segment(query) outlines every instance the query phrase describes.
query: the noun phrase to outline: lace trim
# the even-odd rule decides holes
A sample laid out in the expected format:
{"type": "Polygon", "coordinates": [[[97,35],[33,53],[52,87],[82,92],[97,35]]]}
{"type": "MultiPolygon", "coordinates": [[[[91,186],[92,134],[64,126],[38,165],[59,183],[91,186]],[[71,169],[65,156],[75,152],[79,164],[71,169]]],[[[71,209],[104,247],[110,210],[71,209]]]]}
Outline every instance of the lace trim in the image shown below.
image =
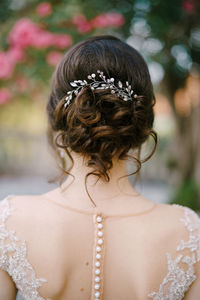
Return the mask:
{"type": "Polygon", "coordinates": [[[168,272],[160,285],[159,291],[148,294],[148,297],[150,297],[154,300],[179,300],[183,299],[185,293],[196,278],[196,276],[194,273],[194,264],[200,261],[200,219],[196,212],[189,208],[178,204],[172,204],[175,206],[182,207],[184,210],[184,218],[179,218],[185,225],[189,232],[189,237],[188,241],[181,240],[179,245],[177,246],[176,251],[187,249],[191,252],[191,256],[187,255],[180,254],[173,260],[170,254],[166,252],[168,267],[168,272]],[[187,264],[187,272],[178,266],[180,262],[187,264]],[[196,257],[194,256],[196,252],[196,257]]]}
{"type": "MultiPolygon", "coordinates": [[[[46,300],[38,294],[38,288],[42,286],[42,283],[47,282],[47,280],[42,278],[36,278],[35,272],[33,268],[26,258],[27,254],[27,249],[25,241],[19,241],[14,230],[7,230],[5,224],[8,217],[10,216],[14,209],[9,206],[8,196],[0,202],[0,206],[2,209],[0,215],[0,267],[8,273],[12,278],[17,288],[20,292],[23,299],[28,300],[46,300]]],[[[52,299],[47,299],[48,300],[52,299]]]]}

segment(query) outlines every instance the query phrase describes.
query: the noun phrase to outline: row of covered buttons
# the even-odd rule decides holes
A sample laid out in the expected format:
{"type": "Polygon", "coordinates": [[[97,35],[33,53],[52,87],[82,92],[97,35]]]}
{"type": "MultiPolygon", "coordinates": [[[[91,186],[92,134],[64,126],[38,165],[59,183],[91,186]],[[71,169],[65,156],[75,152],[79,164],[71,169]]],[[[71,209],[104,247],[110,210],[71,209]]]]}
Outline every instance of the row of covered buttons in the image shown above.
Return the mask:
{"type": "Polygon", "coordinates": [[[100,298],[100,278],[101,268],[101,264],[100,260],[102,256],[103,236],[103,233],[102,228],[103,230],[102,217],[99,215],[96,216],[97,226],[97,238],[96,253],[95,270],[95,283],[94,287],[95,291],[95,300],[99,300],[100,298]]]}

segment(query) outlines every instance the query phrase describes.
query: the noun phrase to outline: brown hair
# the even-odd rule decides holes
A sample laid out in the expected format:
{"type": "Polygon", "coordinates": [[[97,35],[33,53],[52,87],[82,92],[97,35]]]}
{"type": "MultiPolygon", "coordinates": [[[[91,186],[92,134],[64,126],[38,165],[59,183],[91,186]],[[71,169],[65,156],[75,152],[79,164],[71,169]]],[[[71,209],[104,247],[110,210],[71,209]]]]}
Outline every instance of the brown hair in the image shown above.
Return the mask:
{"type": "MultiPolygon", "coordinates": [[[[87,158],[87,164],[93,169],[85,176],[85,187],[87,178],[90,174],[95,174],[99,180],[100,177],[106,181],[110,180],[108,171],[112,168],[114,156],[123,160],[131,156],[128,153],[130,149],[138,151],[137,157],[131,157],[137,162],[137,170],[129,175],[138,174],[141,168],[141,164],[149,159],[155,151],[157,144],[157,133],[152,129],[154,118],[153,107],[155,103],[155,98],[151,81],[147,65],[141,55],[132,47],[115,37],[111,36],[96,36],[87,39],[75,45],[65,53],[62,59],[56,69],[52,79],[52,88],[47,106],[47,110],[49,122],[48,136],[50,141],[57,150],[60,148],[64,149],[72,161],[72,166],[66,171],[63,159],[62,164],[64,174],[70,174],[69,172],[73,166],[73,159],[68,149],[80,154],[87,158]],[[127,80],[138,97],[132,101],[125,101],[116,95],[111,93],[109,89],[104,90],[92,89],[87,86],[82,89],[66,108],[64,107],[66,95],[68,91],[72,90],[70,83],[75,80],[87,80],[87,76],[93,73],[96,74],[97,70],[103,71],[107,78],[113,77],[116,81],[120,81],[125,85],[127,80]],[[141,162],[140,158],[141,145],[146,141],[149,136],[153,137],[155,144],[153,150],[149,156],[141,162]]],[[[91,199],[86,186],[86,191],[91,199]]]]}

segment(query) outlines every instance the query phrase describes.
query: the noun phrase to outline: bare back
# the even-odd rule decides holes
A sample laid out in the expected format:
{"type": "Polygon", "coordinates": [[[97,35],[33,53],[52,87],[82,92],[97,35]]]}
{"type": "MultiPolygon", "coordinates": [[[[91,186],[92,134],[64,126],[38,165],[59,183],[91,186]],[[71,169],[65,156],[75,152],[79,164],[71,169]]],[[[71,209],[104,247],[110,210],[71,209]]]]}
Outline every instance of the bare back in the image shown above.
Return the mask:
{"type": "MultiPolygon", "coordinates": [[[[200,225],[200,221],[194,212],[187,208],[184,216],[184,208],[150,202],[144,209],[135,213],[130,209],[124,216],[101,214],[97,211],[88,211],[72,209],[68,206],[63,205],[51,198],[51,193],[38,196],[11,196],[7,198],[8,207],[13,210],[11,215],[6,221],[6,230],[15,230],[17,238],[18,252],[22,259],[17,261],[14,267],[10,266],[10,276],[21,292],[25,299],[44,299],[61,300],[68,299],[72,300],[83,299],[124,299],[128,300],[159,299],[169,299],[162,296],[162,281],[169,273],[169,266],[174,265],[174,282],[169,280],[167,284],[163,286],[166,296],[173,292],[172,285],[176,283],[176,293],[180,292],[179,296],[170,299],[183,299],[181,292],[185,295],[184,299],[197,300],[196,296],[190,296],[195,289],[195,274],[199,276],[196,281],[200,281],[199,263],[195,257],[190,261],[183,263],[179,258],[178,266],[181,271],[177,273],[175,261],[179,254],[183,254],[183,258],[187,255],[195,255],[195,251],[191,252],[191,248],[184,248],[178,253],[176,248],[180,244],[181,240],[188,241],[190,237],[189,231],[180,219],[186,217],[187,211],[192,212],[191,219],[194,228],[198,224],[194,232],[196,236],[196,246],[200,249],[200,225]],[[24,287],[27,277],[33,277],[34,287],[28,290],[24,287]],[[31,266],[25,268],[24,279],[20,279],[23,264],[31,266]],[[21,254],[22,240],[26,245],[26,253],[21,254]],[[172,260],[170,265],[165,253],[169,253],[172,260]],[[187,270],[194,267],[194,272],[190,271],[188,276],[187,270]],[[14,277],[14,268],[19,277],[14,277]],[[185,277],[185,287],[181,288],[185,277]],[[177,285],[178,279],[180,286],[177,285]]],[[[6,204],[4,200],[1,211],[5,210],[6,204]]],[[[12,257],[14,251],[8,252],[7,256],[12,257]]]]}

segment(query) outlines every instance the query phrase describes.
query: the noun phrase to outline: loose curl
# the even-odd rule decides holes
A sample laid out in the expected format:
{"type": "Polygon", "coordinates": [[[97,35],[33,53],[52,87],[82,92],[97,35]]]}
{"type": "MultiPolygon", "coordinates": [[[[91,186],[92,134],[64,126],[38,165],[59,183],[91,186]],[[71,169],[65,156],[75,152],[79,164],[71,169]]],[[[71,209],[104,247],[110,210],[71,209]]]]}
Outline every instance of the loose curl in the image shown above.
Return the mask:
{"type": "Polygon", "coordinates": [[[153,106],[155,105],[155,98],[151,81],[146,63],[138,52],[127,44],[112,36],[99,36],[90,38],[77,44],[67,52],[57,67],[52,80],[52,89],[47,106],[47,111],[49,119],[49,125],[48,134],[49,140],[56,150],[60,148],[64,149],[72,162],[72,166],[66,170],[65,161],[61,158],[63,173],[69,175],[74,163],[73,159],[70,153],[69,149],[80,154],[87,159],[87,164],[92,170],[85,177],[85,185],[87,193],[92,202],[94,202],[89,194],[87,187],[87,177],[92,174],[96,176],[98,181],[101,178],[107,182],[110,180],[109,171],[113,165],[113,159],[117,157],[120,160],[124,160],[130,157],[137,163],[137,170],[127,176],[135,174],[139,174],[142,163],[146,162],[155,152],[157,144],[157,133],[152,129],[154,118],[153,106]],[[111,93],[109,89],[105,90],[93,90],[87,86],[83,88],[67,107],[64,106],[67,91],[71,90],[70,82],[78,79],[85,80],[90,73],[95,73],[98,69],[102,70],[108,77],[112,77],[124,83],[128,80],[138,97],[132,101],[125,101],[116,95],[111,93]],[[140,159],[141,147],[150,135],[153,137],[155,144],[151,154],[143,160],[140,159]],[[130,149],[139,151],[137,157],[132,156],[128,153],[130,149]]]}

